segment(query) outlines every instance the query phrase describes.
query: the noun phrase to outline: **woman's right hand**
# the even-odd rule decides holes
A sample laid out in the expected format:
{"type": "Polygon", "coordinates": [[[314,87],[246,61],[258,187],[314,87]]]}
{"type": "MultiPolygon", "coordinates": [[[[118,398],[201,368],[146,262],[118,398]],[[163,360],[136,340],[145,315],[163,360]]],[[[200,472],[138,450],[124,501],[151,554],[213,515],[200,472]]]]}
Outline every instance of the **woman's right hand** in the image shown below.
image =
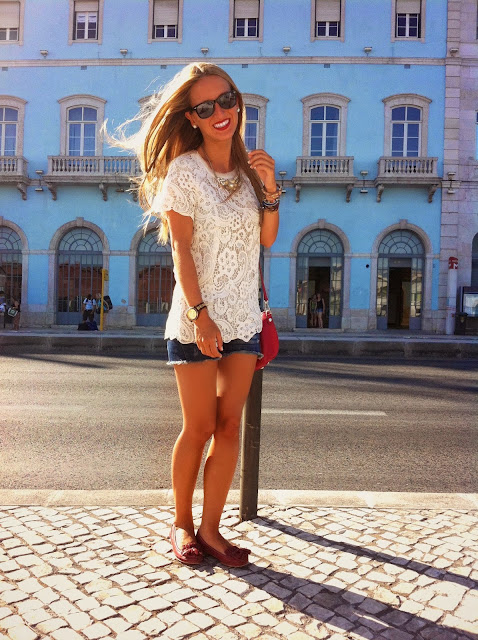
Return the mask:
{"type": "Polygon", "coordinates": [[[217,358],[221,358],[223,345],[221,332],[216,324],[209,316],[205,308],[200,314],[198,318],[194,323],[195,341],[201,353],[210,357],[217,358]]]}

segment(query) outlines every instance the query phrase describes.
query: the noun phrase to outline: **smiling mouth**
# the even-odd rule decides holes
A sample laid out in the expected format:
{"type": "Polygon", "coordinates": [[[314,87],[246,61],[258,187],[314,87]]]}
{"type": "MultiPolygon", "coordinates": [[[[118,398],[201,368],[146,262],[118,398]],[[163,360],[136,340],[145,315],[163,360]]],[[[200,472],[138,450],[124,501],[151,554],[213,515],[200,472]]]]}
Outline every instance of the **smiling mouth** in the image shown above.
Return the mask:
{"type": "Polygon", "coordinates": [[[230,123],[230,119],[226,119],[222,121],[213,125],[214,128],[218,130],[222,130],[226,128],[229,124],[230,123]]]}

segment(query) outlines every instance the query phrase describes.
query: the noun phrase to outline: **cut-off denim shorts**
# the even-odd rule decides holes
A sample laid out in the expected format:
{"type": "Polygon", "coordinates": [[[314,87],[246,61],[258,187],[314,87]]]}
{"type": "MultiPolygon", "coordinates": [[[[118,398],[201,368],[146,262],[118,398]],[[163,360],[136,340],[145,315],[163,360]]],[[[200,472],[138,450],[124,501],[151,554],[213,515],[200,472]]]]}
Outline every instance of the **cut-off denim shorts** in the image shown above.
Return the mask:
{"type": "MultiPolygon", "coordinates": [[[[202,353],[199,349],[196,343],[190,343],[184,344],[175,339],[167,340],[168,365],[175,365],[193,363],[211,360],[219,360],[222,358],[213,358],[202,353]]],[[[235,353],[250,353],[262,358],[260,347],[260,334],[256,333],[249,341],[244,341],[240,339],[235,339],[229,342],[224,342],[222,354],[223,358],[235,353]]]]}

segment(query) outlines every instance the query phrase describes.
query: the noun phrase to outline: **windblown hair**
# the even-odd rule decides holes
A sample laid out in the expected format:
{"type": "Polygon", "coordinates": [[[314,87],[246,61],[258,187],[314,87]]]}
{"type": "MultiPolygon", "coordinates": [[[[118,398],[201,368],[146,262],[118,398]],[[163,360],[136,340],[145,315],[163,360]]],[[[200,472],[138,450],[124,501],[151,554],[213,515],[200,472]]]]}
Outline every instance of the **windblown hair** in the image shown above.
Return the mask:
{"type": "Polygon", "coordinates": [[[202,144],[203,139],[199,129],[193,129],[185,114],[191,110],[190,93],[192,86],[201,78],[207,76],[219,76],[228,82],[231,89],[237,93],[239,111],[238,116],[238,125],[232,140],[232,161],[237,168],[248,177],[260,203],[262,199],[262,184],[256,173],[248,164],[248,156],[243,140],[245,124],[245,110],[242,95],[228,74],[221,68],[213,64],[202,62],[195,62],[182,69],[167,85],[145,102],[138,116],[124,123],[117,131],[117,137],[109,140],[115,145],[134,152],[139,160],[142,175],[137,179],[139,201],[144,211],[145,227],[154,215],[160,217],[160,241],[166,244],[168,237],[168,228],[167,221],[163,219],[160,212],[156,212],[151,209],[151,204],[154,197],[160,191],[172,160],[183,154],[196,149],[202,144]],[[141,123],[138,133],[128,137],[125,134],[125,128],[136,121],[141,123]]]}

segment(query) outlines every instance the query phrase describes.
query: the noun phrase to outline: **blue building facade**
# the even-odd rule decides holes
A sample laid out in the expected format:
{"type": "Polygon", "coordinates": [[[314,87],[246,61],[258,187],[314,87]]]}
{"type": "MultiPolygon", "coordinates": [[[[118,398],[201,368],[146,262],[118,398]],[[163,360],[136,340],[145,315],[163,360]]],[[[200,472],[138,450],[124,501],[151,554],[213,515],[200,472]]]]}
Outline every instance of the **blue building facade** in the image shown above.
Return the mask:
{"type": "Polygon", "coordinates": [[[170,251],[156,244],[152,227],[143,235],[141,211],[127,185],[137,170],[136,162],[102,140],[100,128],[106,118],[110,130],[138,112],[142,100],[171,78],[184,64],[204,58],[225,68],[245,95],[247,110],[246,141],[249,147],[262,146],[276,159],[277,180],[283,187],[280,231],[275,245],[264,254],[265,273],[277,325],[284,329],[311,327],[310,298],[319,291],[326,303],[326,328],[352,330],[404,328],[442,332],[445,310],[440,308],[438,290],[440,249],[441,179],[443,171],[447,0],[188,0],[0,0],[0,288],[6,297],[21,296],[24,327],[77,323],[82,297],[101,290],[101,268],[108,269],[107,291],[115,306],[109,317],[109,326],[163,325],[168,311],[173,281],[170,251]]]}

